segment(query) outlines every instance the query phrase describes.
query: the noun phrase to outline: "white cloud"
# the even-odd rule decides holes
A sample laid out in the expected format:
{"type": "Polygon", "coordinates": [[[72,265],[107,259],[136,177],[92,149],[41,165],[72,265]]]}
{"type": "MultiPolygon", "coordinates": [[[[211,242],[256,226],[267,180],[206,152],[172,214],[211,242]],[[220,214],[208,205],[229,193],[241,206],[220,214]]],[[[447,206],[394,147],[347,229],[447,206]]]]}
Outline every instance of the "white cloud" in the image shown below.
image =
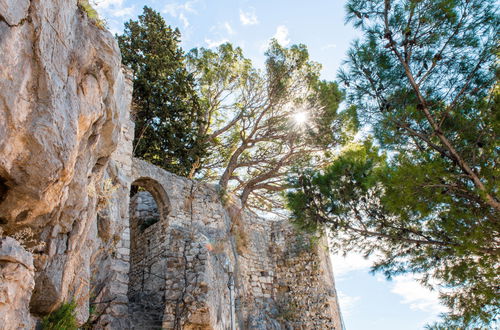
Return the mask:
{"type": "MultiPolygon", "coordinates": [[[[179,16],[183,13],[189,12],[190,13],[196,13],[194,6],[197,1],[188,1],[182,4],[178,3],[171,3],[167,4],[163,7],[162,12],[171,16],[175,18],[179,18],[179,16]]],[[[111,1],[120,1],[118,0],[108,0],[111,1]]]]}
{"type": "Polygon", "coordinates": [[[190,25],[188,20],[184,14],[185,13],[180,13],[178,18],[180,19],[178,20],[181,20],[184,26],[184,28],[186,28],[190,25]]]}
{"type": "Polygon", "coordinates": [[[208,48],[211,48],[216,47],[224,43],[230,41],[227,39],[213,40],[206,38],[205,39],[205,43],[206,43],[208,48]]]}
{"type": "Polygon", "coordinates": [[[118,17],[127,16],[131,16],[133,13],[135,8],[133,5],[132,7],[128,7],[115,10],[112,13],[113,16],[118,17]]]}
{"type": "Polygon", "coordinates": [[[107,9],[111,7],[117,7],[121,8],[123,5],[123,0],[96,0],[95,2],[95,6],[102,9],[107,9]]]}
{"type": "Polygon", "coordinates": [[[336,279],[340,279],[347,274],[353,271],[362,270],[368,270],[374,261],[373,258],[365,259],[361,254],[353,253],[349,253],[346,257],[339,254],[331,254],[331,259],[334,272],[336,279]]]}
{"type": "Polygon", "coordinates": [[[135,6],[127,7],[123,7],[123,0],[96,0],[93,4],[98,12],[99,12],[100,16],[109,18],[110,16],[117,17],[132,16],[135,10],[135,6]]]}
{"type": "Polygon", "coordinates": [[[240,20],[240,22],[244,25],[255,25],[259,23],[259,22],[254,9],[251,10],[246,12],[240,10],[240,16],[239,14],[240,20]]]}
{"type": "Polygon", "coordinates": [[[421,310],[419,311],[438,313],[446,311],[446,307],[439,303],[439,293],[436,291],[432,291],[417,282],[414,276],[410,275],[401,275],[393,278],[394,284],[391,290],[394,293],[403,297],[402,304],[408,304],[412,310],[421,310]]]}
{"type": "Polygon", "coordinates": [[[289,36],[289,32],[287,27],[283,25],[279,25],[281,26],[278,26],[275,34],[273,37],[277,40],[279,44],[283,46],[287,46],[290,42],[289,36]]]}
{"type": "Polygon", "coordinates": [[[350,296],[340,291],[338,291],[337,297],[341,312],[344,317],[349,316],[351,312],[355,309],[357,303],[361,298],[362,297],[354,296],[350,296]]]}
{"type": "Polygon", "coordinates": [[[230,23],[226,21],[227,22],[220,22],[210,27],[210,32],[211,32],[218,36],[227,35],[233,35],[236,33],[231,24],[230,23]]]}
{"type": "Polygon", "coordinates": [[[225,30],[226,30],[228,34],[233,35],[235,33],[232,27],[229,22],[224,22],[223,26],[225,30]]]}

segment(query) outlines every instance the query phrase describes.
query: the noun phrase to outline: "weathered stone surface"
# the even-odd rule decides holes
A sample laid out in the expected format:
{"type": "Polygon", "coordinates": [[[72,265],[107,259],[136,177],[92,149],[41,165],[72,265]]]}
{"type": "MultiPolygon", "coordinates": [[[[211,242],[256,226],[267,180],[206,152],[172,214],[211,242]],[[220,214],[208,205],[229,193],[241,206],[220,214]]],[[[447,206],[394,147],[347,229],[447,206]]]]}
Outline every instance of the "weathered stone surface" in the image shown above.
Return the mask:
{"type": "Polygon", "coordinates": [[[230,295],[228,286],[230,273],[235,277],[234,303],[236,307],[235,318],[240,329],[282,329],[291,328],[314,329],[341,329],[341,322],[329,259],[322,244],[312,245],[310,237],[298,234],[287,221],[269,221],[244,212],[237,217],[234,211],[229,212],[222,206],[215,187],[191,181],[174,175],[138,159],[133,160],[130,182],[138,179],[141,187],[148,191],[140,191],[130,200],[130,256],[129,285],[130,312],[133,328],[158,327],[169,329],[181,327],[185,329],[196,328],[225,329],[230,327],[230,295]],[[160,216],[157,205],[169,205],[168,212],[160,216]],[[148,227],[140,226],[152,218],[158,221],[148,227]],[[147,192],[156,190],[155,197],[147,192]],[[163,310],[158,310],[157,306],[163,306],[163,310]]]}
{"type": "Polygon", "coordinates": [[[34,323],[29,311],[29,304],[34,286],[34,271],[32,254],[26,251],[17,241],[10,237],[0,238],[0,311],[1,329],[6,330],[29,329],[34,328],[34,323]]]}
{"type": "Polygon", "coordinates": [[[16,25],[21,23],[27,17],[30,4],[30,0],[0,0],[0,21],[2,20],[10,26],[16,25]]]}
{"type": "Polygon", "coordinates": [[[85,239],[95,218],[96,198],[88,194],[88,189],[100,181],[109,159],[117,144],[123,119],[129,108],[130,96],[121,68],[119,49],[111,33],[101,30],[88,20],[75,1],[59,0],[44,1],[0,0],[0,222],[8,234],[15,232],[22,225],[30,225],[41,239],[47,241],[46,255],[37,261],[36,287],[31,304],[33,312],[46,313],[54,309],[64,300],[88,295],[85,288],[89,275],[90,252],[85,244],[85,239]]]}

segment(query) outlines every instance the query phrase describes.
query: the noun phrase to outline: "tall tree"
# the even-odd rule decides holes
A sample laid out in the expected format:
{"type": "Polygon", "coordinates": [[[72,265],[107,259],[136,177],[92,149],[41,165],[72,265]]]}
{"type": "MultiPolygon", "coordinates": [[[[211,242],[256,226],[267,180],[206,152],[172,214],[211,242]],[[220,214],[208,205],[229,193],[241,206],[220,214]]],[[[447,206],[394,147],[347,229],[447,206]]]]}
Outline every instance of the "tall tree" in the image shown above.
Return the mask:
{"type": "Polygon", "coordinates": [[[206,135],[210,155],[202,165],[200,173],[206,179],[217,179],[224,192],[237,194],[244,205],[249,206],[255,210],[268,211],[279,209],[282,205],[278,193],[286,189],[285,176],[292,166],[312,162],[319,165],[322,160],[322,152],[340,142],[343,138],[340,128],[342,121],[337,109],[342,96],[335,83],[319,80],[319,64],[310,61],[306,46],[300,45],[284,48],[274,41],[267,52],[266,67],[264,71],[256,70],[248,59],[244,57],[240,48],[235,48],[230,44],[223,44],[215,51],[208,49],[194,49],[189,55],[189,66],[199,82],[199,92],[205,111],[207,125],[203,128],[202,135],[206,135]]]}
{"type": "Polygon", "coordinates": [[[182,175],[188,175],[196,162],[205,155],[204,138],[199,135],[203,120],[203,113],[194,87],[195,83],[193,77],[186,71],[184,51],[179,47],[180,37],[180,31],[167,26],[161,15],[150,8],[144,6],[144,11],[137,21],[131,20],[125,24],[125,30],[123,34],[117,37],[122,54],[122,62],[133,71],[133,107],[135,114],[134,156],[142,158],[169,171],[182,175]]]}
{"type": "Polygon", "coordinates": [[[451,309],[444,321],[447,326],[486,327],[499,316],[500,195],[498,183],[499,173],[500,97],[498,83],[498,53],[499,17],[495,0],[350,0],[347,4],[347,19],[364,33],[364,37],[354,43],[348,53],[347,68],[338,75],[346,86],[348,102],[356,106],[359,119],[371,129],[381,150],[368,145],[347,150],[327,170],[302,173],[291,179],[298,189],[288,196],[297,223],[306,228],[316,228],[318,224],[327,224],[337,246],[360,251],[368,254],[378,251],[382,257],[373,269],[382,271],[388,276],[408,272],[421,273],[423,283],[431,285],[432,279],[441,281],[443,302],[451,309]],[[383,149],[390,157],[380,156],[383,149]]]}

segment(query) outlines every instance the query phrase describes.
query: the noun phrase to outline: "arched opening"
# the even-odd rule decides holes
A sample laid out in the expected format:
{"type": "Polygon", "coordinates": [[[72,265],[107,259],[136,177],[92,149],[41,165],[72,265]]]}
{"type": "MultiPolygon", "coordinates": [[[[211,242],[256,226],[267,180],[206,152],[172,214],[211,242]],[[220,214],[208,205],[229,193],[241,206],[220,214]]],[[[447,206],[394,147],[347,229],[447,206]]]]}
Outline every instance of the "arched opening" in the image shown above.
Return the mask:
{"type": "Polygon", "coordinates": [[[140,178],[132,183],[130,194],[129,218],[130,222],[130,262],[128,296],[133,329],[140,329],[161,328],[162,319],[165,303],[165,268],[162,259],[164,238],[170,210],[170,203],[164,188],[156,181],[149,178],[140,178]]]}

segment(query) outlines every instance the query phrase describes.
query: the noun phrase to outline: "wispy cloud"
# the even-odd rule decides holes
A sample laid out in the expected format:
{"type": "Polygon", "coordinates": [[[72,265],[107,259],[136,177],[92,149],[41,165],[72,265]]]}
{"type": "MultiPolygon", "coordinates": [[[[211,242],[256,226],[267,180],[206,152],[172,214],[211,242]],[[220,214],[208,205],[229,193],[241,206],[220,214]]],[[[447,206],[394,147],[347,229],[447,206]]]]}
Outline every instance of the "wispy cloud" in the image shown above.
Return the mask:
{"type": "Polygon", "coordinates": [[[133,7],[129,7],[118,9],[112,12],[112,15],[116,17],[131,16],[133,13],[135,9],[135,6],[131,6],[133,7]]]}
{"type": "Polygon", "coordinates": [[[341,280],[344,276],[353,271],[362,270],[368,270],[373,263],[373,258],[369,259],[364,258],[361,254],[353,253],[349,253],[346,257],[339,254],[332,254],[331,259],[336,279],[341,280]]]}
{"type": "Polygon", "coordinates": [[[414,276],[410,275],[400,275],[393,278],[394,285],[390,291],[404,298],[401,302],[403,304],[408,304],[412,310],[421,310],[419,311],[438,313],[446,311],[446,307],[439,302],[439,293],[436,291],[432,291],[417,282],[414,276]]]}
{"type": "Polygon", "coordinates": [[[355,296],[350,296],[346,294],[341,291],[338,291],[338,299],[341,311],[343,316],[349,316],[349,314],[353,311],[355,307],[357,302],[361,299],[361,297],[355,296]]]}
{"type": "Polygon", "coordinates": [[[123,5],[123,0],[96,0],[95,3],[96,7],[103,9],[107,9],[111,7],[120,7],[120,9],[123,5]]]}
{"type": "Polygon", "coordinates": [[[277,40],[279,44],[283,46],[287,46],[290,42],[289,36],[289,32],[287,27],[283,25],[279,25],[281,26],[278,26],[276,32],[273,37],[277,40]]]}
{"type": "Polygon", "coordinates": [[[231,35],[233,35],[235,33],[232,27],[229,22],[224,22],[223,26],[227,33],[231,35]]]}
{"type": "Polygon", "coordinates": [[[252,9],[246,12],[242,10],[240,10],[240,16],[239,14],[240,20],[240,22],[244,25],[255,25],[259,23],[258,19],[255,13],[255,11],[252,7],[252,9]]]}
{"type": "Polygon", "coordinates": [[[131,16],[135,10],[135,6],[125,7],[123,5],[123,0],[98,0],[94,3],[96,8],[99,13],[109,17],[109,16],[118,17],[131,16]]]}
{"type": "Polygon", "coordinates": [[[214,40],[206,38],[205,39],[205,43],[206,43],[208,48],[211,48],[216,47],[224,43],[230,41],[227,39],[214,40]]]}
{"type": "Polygon", "coordinates": [[[210,32],[220,37],[220,36],[227,35],[232,35],[236,34],[235,30],[234,30],[232,25],[227,21],[223,22],[220,22],[210,27],[210,32]]]}
{"type": "MultiPolygon", "coordinates": [[[[176,18],[178,18],[181,13],[186,12],[192,13],[196,13],[196,9],[195,11],[194,6],[195,5],[197,1],[188,1],[184,3],[175,3],[177,2],[167,4],[163,7],[162,12],[176,18]]],[[[118,0],[108,0],[111,1],[120,1],[118,0]]]]}
{"type": "Polygon", "coordinates": [[[186,28],[190,25],[189,21],[185,15],[183,14],[185,13],[180,13],[178,18],[180,19],[178,20],[181,20],[184,26],[184,28],[186,28]]]}
{"type": "Polygon", "coordinates": [[[132,17],[135,13],[136,9],[135,5],[124,7],[124,0],[97,0],[92,3],[99,14],[101,18],[105,19],[107,27],[113,34],[117,33],[120,34],[123,27],[123,20],[132,17]]]}
{"type": "MultiPolygon", "coordinates": [[[[184,3],[179,3],[175,2],[166,4],[161,11],[161,12],[177,19],[181,21],[185,29],[186,28],[191,25],[187,17],[188,14],[197,14],[197,11],[195,9],[195,5],[199,0],[191,0],[193,1],[188,1],[184,3]]],[[[110,0],[113,1],[119,1],[117,0],[110,0]]]]}

